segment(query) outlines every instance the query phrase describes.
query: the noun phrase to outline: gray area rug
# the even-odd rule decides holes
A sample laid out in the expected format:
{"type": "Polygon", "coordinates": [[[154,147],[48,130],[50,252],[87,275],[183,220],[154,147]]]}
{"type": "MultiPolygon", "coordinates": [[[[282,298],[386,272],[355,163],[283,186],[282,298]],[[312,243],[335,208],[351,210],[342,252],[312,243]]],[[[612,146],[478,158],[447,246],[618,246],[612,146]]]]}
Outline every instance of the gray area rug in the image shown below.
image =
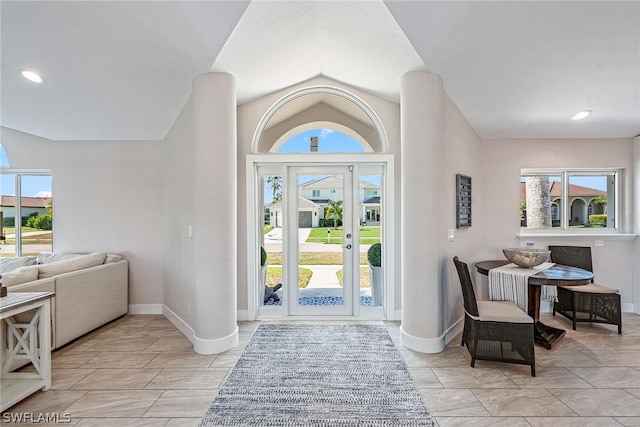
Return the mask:
{"type": "Polygon", "coordinates": [[[433,426],[437,425],[426,409],[419,393],[412,381],[403,360],[384,326],[365,324],[336,324],[314,323],[309,324],[265,323],[258,327],[240,359],[199,426],[433,426]]]}

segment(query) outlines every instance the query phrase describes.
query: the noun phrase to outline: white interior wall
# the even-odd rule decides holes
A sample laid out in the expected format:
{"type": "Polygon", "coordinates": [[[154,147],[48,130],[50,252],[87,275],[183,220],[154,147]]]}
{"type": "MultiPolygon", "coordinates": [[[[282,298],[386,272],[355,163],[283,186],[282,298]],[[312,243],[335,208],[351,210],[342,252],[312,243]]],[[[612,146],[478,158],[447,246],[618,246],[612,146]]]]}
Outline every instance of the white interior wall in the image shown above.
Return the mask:
{"type": "MultiPolygon", "coordinates": [[[[632,139],[535,140],[525,139],[500,140],[483,140],[480,160],[483,173],[482,191],[484,224],[483,243],[473,260],[503,259],[502,248],[520,246],[519,206],[520,172],[522,168],[625,168],[622,186],[623,208],[620,213],[625,232],[631,233],[634,210],[632,195],[633,182],[632,139]]],[[[546,248],[549,244],[563,245],[592,246],[594,273],[597,282],[620,290],[623,310],[631,310],[633,301],[633,282],[640,279],[633,275],[633,266],[639,262],[633,257],[637,239],[630,237],[626,239],[590,236],[582,237],[569,237],[564,235],[556,237],[528,237],[524,240],[534,242],[536,248],[546,248]],[[604,240],[605,247],[594,247],[594,240],[604,240]]],[[[486,288],[486,278],[477,277],[483,284],[483,295],[486,288]]]]}
{"type": "Polygon", "coordinates": [[[443,240],[442,249],[442,279],[444,307],[443,314],[444,334],[463,318],[463,309],[461,287],[452,258],[457,256],[463,261],[468,263],[472,261],[482,245],[483,227],[483,205],[484,207],[482,169],[479,161],[481,150],[481,139],[449,96],[445,93],[444,102],[444,172],[443,186],[436,209],[431,215],[435,218],[439,218],[441,230],[438,238],[443,240]],[[472,227],[456,229],[456,173],[472,177],[472,227]],[[454,229],[454,240],[449,242],[447,234],[449,229],[454,229]]]}
{"type": "MultiPolygon", "coordinates": [[[[177,325],[193,325],[192,309],[195,298],[194,292],[195,280],[195,249],[194,239],[189,237],[189,227],[194,225],[194,197],[193,174],[194,166],[193,107],[191,97],[163,142],[163,211],[164,215],[162,232],[163,242],[164,304],[166,313],[183,321],[175,321],[177,325]]],[[[186,335],[191,337],[192,331],[186,331],[186,335]]]]}
{"type": "MultiPolygon", "coordinates": [[[[2,127],[2,142],[7,152],[12,169],[47,169],[52,171],[54,237],[53,252],[81,252],[104,251],[122,254],[130,262],[129,269],[130,286],[129,304],[135,306],[150,305],[156,309],[163,303],[162,286],[163,281],[162,264],[162,177],[161,172],[162,144],[158,141],[54,141],[2,127]]],[[[152,308],[137,307],[146,312],[152,308]]]]}

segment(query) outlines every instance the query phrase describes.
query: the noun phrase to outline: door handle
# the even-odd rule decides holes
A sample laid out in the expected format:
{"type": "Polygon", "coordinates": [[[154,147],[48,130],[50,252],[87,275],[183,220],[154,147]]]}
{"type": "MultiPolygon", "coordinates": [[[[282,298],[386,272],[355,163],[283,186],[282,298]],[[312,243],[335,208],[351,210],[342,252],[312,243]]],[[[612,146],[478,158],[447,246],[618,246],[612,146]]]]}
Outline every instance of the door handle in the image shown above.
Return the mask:
{"type": "Polygon", "coordinates": [[[352,247],[352,245],[350,244],[345,245],[347,246],[343,246],[347,249],[351,249],[352,247]]]}

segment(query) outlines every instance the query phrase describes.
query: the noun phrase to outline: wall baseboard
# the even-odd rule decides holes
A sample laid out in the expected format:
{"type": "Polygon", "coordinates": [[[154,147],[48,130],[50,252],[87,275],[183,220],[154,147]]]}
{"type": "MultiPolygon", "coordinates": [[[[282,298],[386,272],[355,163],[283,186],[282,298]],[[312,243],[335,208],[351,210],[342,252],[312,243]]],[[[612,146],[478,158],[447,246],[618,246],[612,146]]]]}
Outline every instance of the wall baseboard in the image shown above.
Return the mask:
{"type": "Polygon", "coordinates": [[[239,343],[239,329],[237,326],[232,333],[225,337],[213,339],[201,339],[194,335],[193,338],[193,348],[196,353],[203,354],[216,354],[224,352],[231,349],[239,343]]]}
{"type": "Polygon", "coordinates": [[[464,327],[464,318],[461,318],[456,322],[448,329],[445,332],[444,336],[445,346],[454,339],[457,335],[463,331],[464,327]]]}
{"type": "Polygon", "coordinates": [[[194,330],[175,313],[167,307],[163,305],[162,314],[193,344],[194,340],[194,330]]]}
{"type": "Polygon", "coordinates": [[[239,329],[236,325],[236,329],[229,335],[221,338],[204,340],[195,336],[195,331],[182,319],[174,312],[166,306],[162,306],[162,310],[161,314],[167,318],[193,345],[193,349],[196,353],[203,354],[216,354],[221,353],[230,349],[239,343],[239,329]]]}
{"type": "Polygon", "coordinates": [[[462,330],[464,326],[464,318],[457,321],[439,337],[431,338],[425,338],[412,336],[403,331],[402,325],[400,328],[400,344],[412,350],[423,353],[439,353],[443,351],[447,343],[454,339],[462,330]]]}
{"type": "Polygon", "coordinates": [[[163,310],[164,304],[130,304],[128,307],[128,314],[163,314],[163,310]]]}

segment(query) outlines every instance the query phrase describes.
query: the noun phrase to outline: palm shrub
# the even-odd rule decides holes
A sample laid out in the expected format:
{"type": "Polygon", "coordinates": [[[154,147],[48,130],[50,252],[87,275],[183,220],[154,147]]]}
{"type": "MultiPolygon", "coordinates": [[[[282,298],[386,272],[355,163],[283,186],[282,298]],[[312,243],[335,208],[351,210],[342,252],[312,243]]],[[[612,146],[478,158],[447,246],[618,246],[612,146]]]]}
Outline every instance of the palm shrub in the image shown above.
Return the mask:
{"type": "Polygon", "coordinates": [[[343,217],[342,200],[338,201],[328,200],[328,206],[325,212],[325,219],[332,218],[334,223],[334,229],[337,229],[338,225],[338,221],[342,222],[343,217]]]}
{"type": "Polygon", "coordinates": [[[369,264],[370,264],[375,267],[381,267],[381,243],[376,243],[372,245],[371,246],[367,252],[367,257],[369,264]]]}

